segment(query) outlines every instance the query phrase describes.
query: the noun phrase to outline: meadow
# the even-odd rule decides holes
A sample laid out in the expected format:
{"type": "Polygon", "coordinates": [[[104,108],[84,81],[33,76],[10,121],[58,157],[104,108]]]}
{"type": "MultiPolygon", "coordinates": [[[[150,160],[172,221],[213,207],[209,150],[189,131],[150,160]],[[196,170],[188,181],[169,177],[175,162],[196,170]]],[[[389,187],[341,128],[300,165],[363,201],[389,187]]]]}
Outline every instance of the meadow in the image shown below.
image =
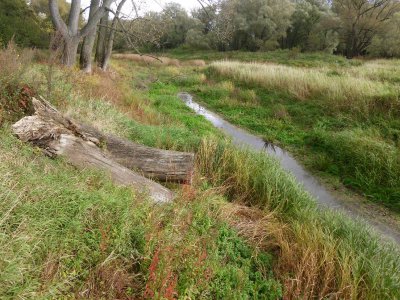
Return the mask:
{"type": "MultiPolygon", "coordinates": [[[[399,82],[400,76],[398,60],[346,60],[341,57],[323,54],[298,54],[292,58],[291,51],[279,51],[266,54],[251,54],[243,61],[247,53],[235,52],[218,55],[225,60],[210,61],[208,67],[199,72],[192,72],[186,80],[181,80],[181,87],[194,94],[197,100],[223,116],[229,121],[263,137],[266,141],[280,145],[296,155],[299,160],[310,170],[327,182],[335,189],[347,188],[349,192],[361,195],[367,199],[381,204],[396,213],[400,212],[400,117],[399,82]],[[202,74],[204,80],[196,80],[202,74]],[[228,56],[236,60],[226,60],[228,56]],[[275,59],[268,58],[275,55],[275,59]]],[[[201,58],[200,54],[191,54],[188,58],[201,58]]],[[[202,55],[207,58],[207,52],[202,55]]]]}
{"type": "MultiPolygon", "coordinates": [[[[336,213],[317,209],[315,202],[273,158],[250,151],[237,149],[214,128],[184,105],[176,96],[182,90],[195,92],[201,100],[214,107],[232,108],[231,120],[254,121],[253,115],[246,115],[244,108],[264,113],[258,86],[242,88],[239,82],[219,77],[206,67],[182,62],[165,65],[126,57],[114,58],[110,73],[96,72],[91,76],[45,63],[32,62],[17,49],[8,49],[1,52],[4,57],[18,57],[1,76],[2,83],[7,86],[0,98],[0,159],[0,246],[0,295],[10,298],[72,298],[227,299],[322,299],[395,299],[400,297],[400,254],[396,246],[384,242],[366,227],[336,213]],[[131,189],[114,186],[104,174],[88,170],[79,172],[60,159],[48,159],[38,150],[20,142],[10,133],[10,125],[30,109],[23,105],[27,92],[43,95],[63,112],[76,119],[91,123],[101,129],[150,146],[196,152],[196,168],[193,186],[171,186],[178,195],[174,203],[157,207],[131,189]]],[[[250,130],[254,131],[263,124],[256,121],[250,130]]]]}

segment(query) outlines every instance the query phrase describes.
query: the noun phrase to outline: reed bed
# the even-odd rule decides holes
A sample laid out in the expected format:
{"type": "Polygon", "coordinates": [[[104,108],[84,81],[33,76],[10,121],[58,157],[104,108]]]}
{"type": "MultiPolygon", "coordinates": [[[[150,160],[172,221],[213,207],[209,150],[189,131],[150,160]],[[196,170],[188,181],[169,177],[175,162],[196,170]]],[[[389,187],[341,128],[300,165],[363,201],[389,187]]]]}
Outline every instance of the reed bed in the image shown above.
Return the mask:
{"type": "Polygon", "coordinates": [[[349,110],[363,115],[367,115],[378,108],[379,109],[400,111],[400,102],[398,96],[398,89],[390,84],[385,82],[374,81],[367,78],[351,76],[347,73],[340,74],[334,70],[328,72],[318,69],[300,68],[281,65],[258,63],[245,63],[234,61],[218,61],[211,64],[211,69],[216,71],[220,75],[229,77],[235,80],[249,84],[255,84],[271,90],[285,92],[294,97],[303,101],[311,99],[319,100],[328,109],[345,110],[349,110]]]}
{"type": "Polygon", "coordinates": [[[253,245],[264,251],[275,251],[277,258],[275,273],[284,286],[284,299],[398,299],[400,295],[400,253],[395,246],[384,243],[362,223],[358,223],[338,213],[318,210],[313,199],[297,184],[292,176],[283,171],[276,160],[263,154],[238,149],[231,145],[211,140],[202,142],[197,157],[197,168],[215,186],[233,202],[221,208],[221,217],[253,245]]]}

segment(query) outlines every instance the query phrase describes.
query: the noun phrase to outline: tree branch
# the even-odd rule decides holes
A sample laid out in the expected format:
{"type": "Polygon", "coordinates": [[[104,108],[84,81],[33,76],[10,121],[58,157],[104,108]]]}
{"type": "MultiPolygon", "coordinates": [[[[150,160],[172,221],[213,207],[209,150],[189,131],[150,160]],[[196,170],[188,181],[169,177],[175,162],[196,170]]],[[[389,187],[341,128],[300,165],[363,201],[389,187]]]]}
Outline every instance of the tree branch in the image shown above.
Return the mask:
{"type": "Polygon", "coordinates": [[[56,0],[49,0],[49,8],[52,21],[57,31],[59,31],[64,37],[68,35],[69,35],[67,26],[63,20],[60,14],[59,10],[58,1],[56,0]]]}

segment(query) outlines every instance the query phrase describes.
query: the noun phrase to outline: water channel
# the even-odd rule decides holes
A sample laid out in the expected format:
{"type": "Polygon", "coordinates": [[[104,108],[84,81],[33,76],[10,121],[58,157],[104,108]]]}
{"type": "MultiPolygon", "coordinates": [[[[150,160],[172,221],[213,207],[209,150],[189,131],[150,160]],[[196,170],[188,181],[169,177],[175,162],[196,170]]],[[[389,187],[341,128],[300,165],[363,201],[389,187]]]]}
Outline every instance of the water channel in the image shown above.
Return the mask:
{"type": "Polygon", "coordinates": [[[393,224],[375,216],[362,207],[362,205],[357,205],[357,203],[346,201],[333,194],[301,165],[292,155],[283,149],[274,145],[266,144],[263,139],[244,130],[228,122],[217,114],[210,111],[193,100],[193,96],[187,93],[179,93],[178,96],[184,103],[199,115],[201,115],[228,136],[231,137],[233,143],[242,147],[244,146],[257,151],[263,151],[277,158],[280,162],[283,169],[291,173],[317,201],[318,205],[321,207],[343,212],[353,218],[357,218],[366,223],[385,238],[396,242],[400,245],[400,229],[393,224]]]}

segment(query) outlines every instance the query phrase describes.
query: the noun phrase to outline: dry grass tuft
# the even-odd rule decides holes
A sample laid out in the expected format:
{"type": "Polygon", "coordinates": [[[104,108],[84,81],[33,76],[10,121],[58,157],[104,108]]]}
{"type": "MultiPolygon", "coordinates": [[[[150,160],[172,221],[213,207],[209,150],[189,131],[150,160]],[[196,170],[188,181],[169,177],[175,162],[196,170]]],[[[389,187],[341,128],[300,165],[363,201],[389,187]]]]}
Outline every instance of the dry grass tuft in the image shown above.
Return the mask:
{"type": "Polygon", "coordinates": [[[173,66],[177,67],[184,66],[203,67],[206,66],[206,62],[203,60],[198,59],[181,62],[180,60],[167,57],[160,57],[144,55],[134,54],[115,54],[114,53],[113,58],[118,59],[124,59],[132,61],[139,63],[142,63],[150,65],[154,65],[160,64],[168,66],[173,66]]]}
{"type": "MultiPolygon", "coordinates": [[[[133,93],[128,81],[111,69],[110,73],[96,69],[92,76],[75,76],[72,81],[75,87],[78,87],[78,93],[82,95],[84,99],[90,99],[101,100],[105,104],[99,106],[117,106],[119,110],[131,118],[144,124],[151,125],[159,125],[164,121],[161,115],[148,108],[149,102],[145,100],[145,96],[138,91],[133,93]]],[[[75,101],[77,105],[72,105],[69,110],[69,114],[74,115],[80,112],[86,114],[91,114],[91,117],[86,115],[87,121],[92,121],[98,128],[102,128],[108,124],[103,124],[106,113],[100,116],[98,110],[93,106],[89,109],[84,108],[90,104],[90,100],[85,103],[81,101],[75,101]],[[77,109],[77,111],[71,111],[77,109]]],[[[112,120],[108,123],[111,124],[112,120]]]]}
{"type": "Polygon", "coordinates": [[[0,51],[0,82],[3,86],[14,85],[19,85],[25,72],[30,65],[34,55],[34,51],[30,49],[19,50],[14,42],[10,41],[5,49],[0,51]]]}
{"type": "Polygon", "coordinates": [[[113,55],[113,58],[120,59],[124,59],[140,63],[151,64],[161,64],[169,66],[180,66],[180,62],[179,60],[166,57],[154,57],[146,55],[132,54],[117,54],[113,55]]]}
{"type": "Polygon", "coordinates": [[[359,283],[354,283],[351,275],[352,267],[349,263],[351,258],[340,257],[337,252],[337,244],[316,227],[311,228],[306,224],[295,226],[294,228],[281,221],[272,213],[266,213],[260,209],[247,207],[239,204],[227,204],[221,208],[221,216],[228,224],[236,229],[239,234],[259,250],[277,252],[277,262],[275,266],[275,273],[284,285],[284,299],[350,299],[359,295],[359,283]]]}
{"type": "Polygon", "coordinates": [[[206,62],[204,60],[196,59],[194,60],[189,60],[184,62],[183,65],[187,66],[191,66],[202,67],[206,66],[206,62]]]}
{"type": "Polygon", "coordinates": [[[219,61],[211,64],[212,68],[222,75],[251,84],[255,84],[260,85],[269,89],[286,92],[300,100],[317,99],[330,109],[343,110],[350,110],[363,115],[367,115],[378,107],[385,110],[394,110],[400,113],[400,105],[397,89],[391,85],[385,82],[374,81],[366,77],[355,77],[348,73],[326,72],[326,70],[317,69],[299,68],[273,64],[251,63],[245,63],[234,61],[219,61]]]}
{"type": "Polygon", "coordinates": [[[253,245],[258,249],[269,250],[277,250],[280,245],[273,243],[273,237],[282,236],[287,226],[282,224],[282,226],[276,226],[278,222],[273,213],[266,213],[259,209],[253,208],[238,204],[228,203],[222,207],[220,216],[233,227],[235,228],[240,235],[245,237],[253,245]]]}
{"type": "Polygon", "coordinates": [[[142,276],[137,276],[127,270],[128,264],[115,260],[110,262],[106,262],[100,265],[94,270],[90,274],[82,292],[78,294],[82,297],[92,299],[134,299],[132,293],[139,295],[143,285],[142,276]]]}

